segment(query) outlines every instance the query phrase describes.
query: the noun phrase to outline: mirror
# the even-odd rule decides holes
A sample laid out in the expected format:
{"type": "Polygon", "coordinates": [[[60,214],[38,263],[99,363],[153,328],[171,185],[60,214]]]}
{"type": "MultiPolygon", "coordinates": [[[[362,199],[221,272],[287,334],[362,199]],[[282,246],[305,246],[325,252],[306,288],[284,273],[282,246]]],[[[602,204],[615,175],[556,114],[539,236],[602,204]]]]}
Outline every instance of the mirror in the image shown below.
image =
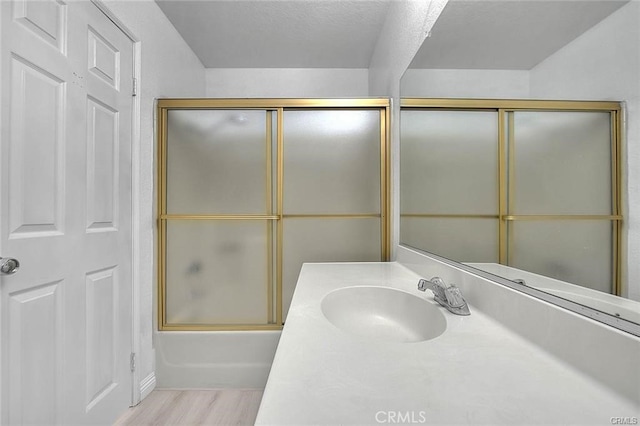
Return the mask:
{"type": "Polygon", "coordinates": [[[631,257],[640,250],[638,236],[629,231],[640,206],[635,172],[640,166],[640,160],[625,148],[640,143],[640,85],[636,79],[640,69],[640,1],[472,1],[450,0],[401,80],[400,195],[400,244],[431,252],[545,292],[640,325],[640,270],[631,257]]]}

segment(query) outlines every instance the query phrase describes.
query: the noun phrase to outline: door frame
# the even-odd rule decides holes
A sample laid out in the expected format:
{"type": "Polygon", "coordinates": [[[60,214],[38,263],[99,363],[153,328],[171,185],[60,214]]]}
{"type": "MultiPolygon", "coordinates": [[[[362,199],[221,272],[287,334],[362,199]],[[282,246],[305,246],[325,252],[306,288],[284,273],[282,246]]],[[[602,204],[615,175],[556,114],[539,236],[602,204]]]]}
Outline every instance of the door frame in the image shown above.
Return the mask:
{"type": "MultiPolygon", "coordinates": [[[[139,236],[141,219],[140,214],[140,154],[141,102],[140,97],[141,71],[141,44],[140,40],[108,7],[102,0],[89,0],[131,40],[133,49],[133,75],[137,87],[133,87],[137,94],[132,98],[131,163],[132,184],[131,203],[132,256],[131,297],[132,302],[131,311],[131,354],[139,355],[141,348],[140,336],[136,331],[140,329],[140,267],[141,249],[139,236]]],[[[142,399],[140,381],[140,371],[134,367],[131,378],[131,395],[130,406],[136,406],[142,399]]]]}

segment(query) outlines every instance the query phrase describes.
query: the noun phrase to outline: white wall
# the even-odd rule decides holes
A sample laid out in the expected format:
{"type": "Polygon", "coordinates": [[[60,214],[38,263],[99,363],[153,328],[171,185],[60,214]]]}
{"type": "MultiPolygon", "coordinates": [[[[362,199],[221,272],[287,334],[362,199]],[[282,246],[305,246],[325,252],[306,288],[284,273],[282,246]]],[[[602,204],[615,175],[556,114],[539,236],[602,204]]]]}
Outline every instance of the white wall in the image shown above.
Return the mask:
{"type": "Polygon", "coordinates": [[[155,217],[155,176],[154,163],[155,155],[154,132],[154,99],[165,97],[203,97],[205,93],[205,78],[204,67],[153,0],[120,1],[116,0],[103,0],[106,6],[139,41],[141,55],[139,64],[140,68],[139,96],[140,112],[140,142],[137,148],[138,156],[138,174],[134,173],[134,199],[138,211],[136,221],[137,229],[138,249],[136,262],[140,271],[134,283],[139,293],[139,331],[140,349],[137,359],[138,372],[145,394],[152,389],[154,383],[155,357],[153,346],[153,333],[155,329],[155,311],[154,307],[155,269],[154,235],[156,230],[155,217]]]}
{"type": "Polygon", "coordinates": [[[530,73],[530,83],[531,97],[552,99],[603,100],[626,101],[628,115],[626,131],[625,158],[623,164],[626,168],[626,189],[624,196],[627,202],[624,227],[627,235],[626,252],[628,269],[626,274],[627,296],[635,300],[640,300],[640,211],[640,1],[634,0],[532,69],[530,73]]]}
{"type": "Polygon", "coordinates": [[[399,95],[400,80],[445,6],[448,0],[401,0],[392,3],[375,47],[369,67],[369,95],[374,96],[388,96],[395,97],[399,95]]]}
{"type": "Polygon", "coordinates": [[[208,68],[206,72],[206,96],[218,98],[327,98],[364,97],[368,96],[368,69],[276,69],[272,68],[252,69],[208,68]]]}
{"type": "Polygon", "coordinates": [[[391,243],[393,260],[399,241],[399,126],[395,125],[399,119],[400,79],[420,47],[445,6],[448,0],[400,0],[392,3],[389,9],[388,15],[375,47],[369,69],[369,96],[382,96],[392,98],[391,139],[392,210],[391,215],[392,239],[391,243]]]}
{"type": "Polygon", "coordinates": [[[523,70],[482,70],[460,69],[408,69],[402,78],[401,85],[401,97],[452,98],[511,99],[528,98],[530,93],[529,71],[523,70]]]}

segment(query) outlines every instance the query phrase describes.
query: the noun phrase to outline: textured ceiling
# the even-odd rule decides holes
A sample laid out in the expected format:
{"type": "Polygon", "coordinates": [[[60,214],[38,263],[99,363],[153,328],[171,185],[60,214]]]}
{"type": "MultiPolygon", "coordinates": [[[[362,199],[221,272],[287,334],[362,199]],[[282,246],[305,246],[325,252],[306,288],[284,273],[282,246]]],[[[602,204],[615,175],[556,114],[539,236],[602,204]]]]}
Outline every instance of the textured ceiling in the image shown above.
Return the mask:
{"type": "MultiPolygon", "coordinates": [[[[391,2],[400,0],[156,0],[160,7],[206,67],[211,68],[368,68],[373,51],[382,28],[391,2]]],[[[629,0],[450,0],[413,62],[410,68],[479,69],[530,69],[623,5],[629,0]]]]}
{"type": "Polygon", "coordinates": [[[512,69],[529,70],[629,1],[609,0],[605,1],[593,0],[498,0],[450,0],[431,31],[431,36],[427,38],[409,68],[434,69],[512,69]]]}
{"type": "Polygon", "coordinates": [[[156,0],[161,9],[207,68],[368,68],[373,51],[384,23],[391,0],[204,0],[197,1],[183,0],[156,0]]]}

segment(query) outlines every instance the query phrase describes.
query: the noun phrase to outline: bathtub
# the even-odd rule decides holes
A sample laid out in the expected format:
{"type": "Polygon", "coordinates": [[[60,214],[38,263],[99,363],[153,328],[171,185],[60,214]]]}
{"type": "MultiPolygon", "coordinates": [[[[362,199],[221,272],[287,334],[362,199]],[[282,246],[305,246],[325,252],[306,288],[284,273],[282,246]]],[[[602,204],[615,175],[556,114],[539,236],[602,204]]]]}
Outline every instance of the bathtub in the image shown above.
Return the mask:
{"type": "Polygon", "coordinates": [[[222,331],[208,332],[204,331],[188,332],[173,332],[157,332],[155,336],[156,362],[156,384],[158,388],[183,388],[188,389],[211,388],[232,388],[261,389],[265,386],[278,343],[282,331],[222,331]]]}

